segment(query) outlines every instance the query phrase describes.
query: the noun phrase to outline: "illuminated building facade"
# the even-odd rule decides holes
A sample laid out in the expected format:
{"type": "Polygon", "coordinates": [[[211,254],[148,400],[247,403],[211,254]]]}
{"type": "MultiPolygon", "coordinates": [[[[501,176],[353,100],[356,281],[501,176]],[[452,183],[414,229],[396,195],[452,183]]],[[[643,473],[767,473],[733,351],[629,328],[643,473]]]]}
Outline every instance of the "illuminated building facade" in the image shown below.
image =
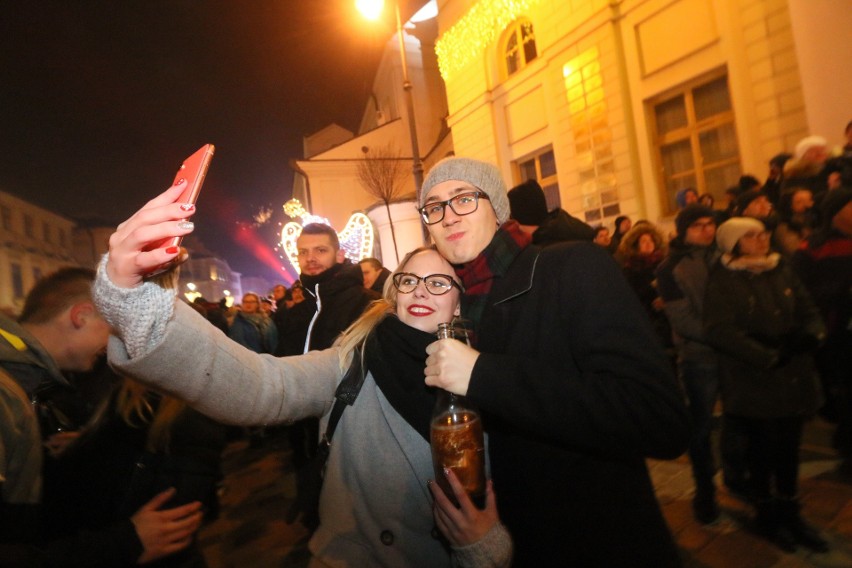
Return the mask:
{"type": "Polygon", "coordinates": [[[770,157],[793,148],[799,139],[810,134],[824,135],[832,145],[842,142],[843,129],[851,117],[848,104],[852,79],[841,68],[852,47],[838,38],[848,36],[852,15],[845,1],[821,0],[445,0],[438,3],[438,63],[445,85],[455,154],[498,162],[510,186],[535,177],[544,187],[551,207],[559,206],[591,224],[611,224],[614,217],[622,214],[658,222],[669,220],[675,212],[674,194],[685,186],[713,194],[721,206],[725,189],[735,184],[743,172],[764,178],[770,157]]]}

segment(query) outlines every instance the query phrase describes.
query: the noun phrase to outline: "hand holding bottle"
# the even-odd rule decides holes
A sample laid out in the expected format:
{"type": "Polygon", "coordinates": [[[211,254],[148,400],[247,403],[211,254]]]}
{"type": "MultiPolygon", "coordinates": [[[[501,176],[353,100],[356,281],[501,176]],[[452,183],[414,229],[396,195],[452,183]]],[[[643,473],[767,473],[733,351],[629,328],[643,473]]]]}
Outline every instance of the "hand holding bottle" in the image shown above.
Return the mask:
{"type": "Polygon", "coordinates": [[[479,352],[462,342],[451,339],[439,339],[428,346],[426,350],[428,355],[424,372],[426,377],[426,385],[434,386],[462,396],[466,395],[474,366],[479,356],[479,352]]]}
{"type": "Polygon", "coordinates": [[[481,539],[499,522],[494,493],[491,481],[487,481],[485,507],[482,511],[474,504],[452,470],[448,468],[445,471],[446,480],[452,489],[459,506],[455,506],[437,483],[428,483],[434,499],[433,513],[437,526],[453,546],[464,546],[475,543],[481,539]]]}

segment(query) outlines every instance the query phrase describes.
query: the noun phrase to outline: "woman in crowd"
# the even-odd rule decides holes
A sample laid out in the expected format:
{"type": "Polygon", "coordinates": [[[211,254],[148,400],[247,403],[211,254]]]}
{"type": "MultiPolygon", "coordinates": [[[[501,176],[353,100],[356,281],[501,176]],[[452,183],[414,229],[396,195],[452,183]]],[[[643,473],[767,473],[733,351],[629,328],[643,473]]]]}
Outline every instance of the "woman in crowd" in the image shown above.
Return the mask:
{"type": "Polygon", "coordinates": [[[656,284],[656,269],[666,256],[667,248],[663,235],[650,222],[639,222],[623,237],[616,256],[621,262],[624,275],[648,314],[658,336],[668,350],[673,350],[671,331],[656,284]]]}
{"type": "Polygon", "coordinates": [[[755,530],[789,553],[801,545],[815,551],[827,551],[828,543],[802,519],[797,498],[799,457],[798,453],[804,422],[819,409],[822,398],[815,371],[812,352],[825,336],[825,327],[815,306],[802,285],[778,253],[770,252],[770,234],[758,219],[735,217],[720,225],[716,239],[723,256],[709,278],[704,309],[706,338],[720,354],[723,367],[721,391],[726,421],[736,422],[748,438],[747,463],[750,474],[750,495],[756,506],[755,530]]]}
{"type": "Polygon", "coordinates": [[[178,221],[192,214],[176,202],[181,188],[171,188],[148,204],[119,227],[104,258],[95,288],[96,301],[104,317],[111,321],[121,339],[111,338],[110,361],[125,373],[172,392],[205,413],[222,420],[244,424],[274,423],[314,416],[326,417],[334,404],[336,387],[362,348],[366,378],[352,405],[344,410],[330,448],[319,505],[320,525],[310,542],[313,566],[508,566],[511,560],[511,542],[497,515],[493,492],[489,483],[485,510],[477,510],[451,472],[446,476],[462,506],[457,509],[429,478],[433,476],[428,433],[435,392],[424,385],[425,348],[434,341],[438,324],[452,320],[459,310],[460,288],[450,264],[432,249],[418,249],[403,258],[385,298],[373,304],[344,334],[334,348],[285,359],[255,354],[226,340],[193,311],[174,299],[174,292],[142,277],[162,261],[174,261],[180,252],[175,248],[144,251],[150,243],[192,231],[178,221]],[[451,546],[436,537],[435,524],[451,546]],[[153,319],[138,317],[141,312],[154,315],[153,319]]]}
{"type": "Polygon", "coordinates": [[[802,242],[808,239],[812,233],[817,219],[813,210],[814,204],[813,193],[809,188],[799,187],[783,193],[779,199],[779,223],[774,232],[773,241],[779,251],[788,259],[798,250],[802,242]]]}
{"type": "MultiPolygon", "coordinates": [[[[221,478],[220,460],[225,444],[225,427],[191,408],[177,398],[161,394],[131,379],[120,379],[116,389],[105,398],[82,434],[51,467],[52,489],[45,517],[54,538],[64,536],[63,530],[99,530],[131,515],[156,495],[172,486],[176,492],[165,508],[197,501],[202,502],[207,519],[214,518],[218,511],[217,484],[221,478]]],[[[199,547],[194,541],[189,548],[156,562],[152,567],[206,567],[199,547]]]]}

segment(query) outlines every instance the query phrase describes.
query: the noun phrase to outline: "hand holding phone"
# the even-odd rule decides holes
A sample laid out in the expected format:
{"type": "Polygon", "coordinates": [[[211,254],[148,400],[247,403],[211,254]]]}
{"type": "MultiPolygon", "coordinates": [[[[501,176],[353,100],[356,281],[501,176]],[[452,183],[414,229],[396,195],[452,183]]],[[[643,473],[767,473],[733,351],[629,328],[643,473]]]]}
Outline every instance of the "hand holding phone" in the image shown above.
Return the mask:
{"type": "MultiPolygon", "coordinates": [[[[195,204],[199,195],[215,151],[214,144],[206,144],[185,160],[177,171],[172,186],[184,183],[185,187],[175,203],[190,204],[195,204]]],[[[145,249],[150,251],[165,247],[179,247],[182,241],[183,236],[176,236],[149,244],[145,249]]],[[[171,264],[167,264],[159,267],[147,275],[149,277],[165,271],[171,264]]]]}

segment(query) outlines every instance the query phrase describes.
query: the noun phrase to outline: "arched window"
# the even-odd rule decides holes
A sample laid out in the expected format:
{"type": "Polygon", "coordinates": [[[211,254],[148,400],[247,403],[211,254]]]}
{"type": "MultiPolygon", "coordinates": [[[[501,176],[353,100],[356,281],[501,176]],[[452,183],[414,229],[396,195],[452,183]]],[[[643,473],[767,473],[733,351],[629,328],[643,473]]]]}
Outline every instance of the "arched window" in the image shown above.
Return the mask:
{"type": "Polygon", "coordinates": [[[511,76],[535,59],[537,55],[533,26],[530,21],[522,19],[515,22],[508,28],[505,36],[505,46],[503,51],[505,62],[506,76],[511,76]]]}

